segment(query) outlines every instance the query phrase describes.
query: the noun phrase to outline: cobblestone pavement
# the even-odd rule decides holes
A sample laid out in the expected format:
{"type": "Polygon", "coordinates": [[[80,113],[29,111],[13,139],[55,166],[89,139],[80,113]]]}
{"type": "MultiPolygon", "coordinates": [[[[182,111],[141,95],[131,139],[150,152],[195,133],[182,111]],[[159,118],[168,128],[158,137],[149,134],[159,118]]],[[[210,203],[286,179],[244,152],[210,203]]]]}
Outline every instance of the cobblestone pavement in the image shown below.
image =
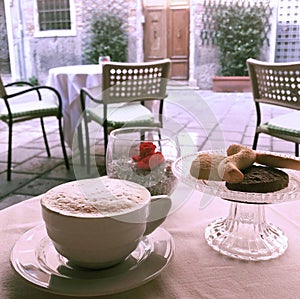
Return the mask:
{"type": "MultiPolygon", "coordinates": [[[[180,137],[181,150],[183,154],[209,149],[225,148],[230,144],[235,142],[251,146],[253,138],[256,119],[251,93],[216,93],[209,91],[191,89],[185,86],[171,85],[168,89],[168,97],[165,104],[164,115],[164,126],[176,131],[180,137]]],[[[72,180],[87,177],[84,167],[79,164],[77,155],[73,155],[71,149],[67,149],[71,168],[68,172],[64,165],[57,128],[57,120],[50,118],[45,122],[51,148],[51,158],[47,157],[38,120],[31,121],[15,125],[13,137],[13,166],[12,179],[9,183],[6,179],[7,139],[7,127],[4,123],[0,122],[0,210],[16,203],[45,192],[56,185],[72,180]],[[73,172],[76,165],[76,176],[73,172]]],[[[258,150],[268,150],[293,154],[294,148],[293,144],[265,136],[259,138],[258,150]]],[[[97,162],[99,166],[99,173],[95,173],[90,176],[105,175],[105,160],[102,141],[97,146],[97,162]]],[[[267,114],[272,115],[283,113],[284,109],[268,109],[267,114]]]]}

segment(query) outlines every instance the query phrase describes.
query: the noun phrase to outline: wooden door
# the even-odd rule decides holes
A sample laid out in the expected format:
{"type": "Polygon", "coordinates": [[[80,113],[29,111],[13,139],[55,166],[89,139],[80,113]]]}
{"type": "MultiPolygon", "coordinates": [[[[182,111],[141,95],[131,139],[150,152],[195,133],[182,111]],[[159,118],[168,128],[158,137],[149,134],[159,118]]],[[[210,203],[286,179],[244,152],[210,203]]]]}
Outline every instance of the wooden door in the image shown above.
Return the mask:
{"type": "Polygon", "coordinates": [[[181,0],[180,5],[173,0],[173,2],[169,0],[160,6],[151,6],[148,1],[144,8],[145,23],[144,26],[144,51],[145,61],[151,61],[166,58],[170,58],[172,63],[170,74],[170,79],[177,80],[188,80],[189,64],[189,5],[183,5],[181,0]]]}
{"type": "Polygon", "coordinates": [[[150,61],[162,59],[167,57],[168,53],[167,52],[167,36],[165,32],[167,23],[166,17],[167,17],[165,9],[150,8],[146,10],[145,21],[146,19],[144,30],[144,49],[145,61],[150,61]]]}
{"type": "Polygon", "coordinates": [[[189,43],[189,10],[185,8],[170,7],[168,14],[168,56],[172,62],[171,75],[171,79],[188,80],[188,65],[189,43]]]}

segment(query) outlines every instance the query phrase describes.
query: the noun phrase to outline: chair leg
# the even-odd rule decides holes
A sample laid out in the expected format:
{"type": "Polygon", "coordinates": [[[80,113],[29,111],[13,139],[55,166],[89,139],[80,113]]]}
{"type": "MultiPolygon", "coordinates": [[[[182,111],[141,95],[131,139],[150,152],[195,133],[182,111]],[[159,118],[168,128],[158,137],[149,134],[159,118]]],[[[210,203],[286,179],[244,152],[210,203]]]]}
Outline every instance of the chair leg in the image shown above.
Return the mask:
{"type": "Polygon", "coordinates": [[[104,130],[104,156],[106,156],[106,154],[108,143],[108,134],[109,136],[107,125],[106,123],[103,128],[104,130]]]}
{"type": "Polygon", "coordinates": [[[256,150],[258,141],[259,133],[256,132],[255,134],[253,143],[252,148],[254,150],[256,150]]]}
{"type": "Polygon", "coordinates": [[[295,156],[298,157],[299,157],[299,144],[297,143],[295,143],[295,156]]]}
{"type": "Polygon", "coordinates": [[[59,132],[60,136],[61,145],[63,153],[64,161],[65,161],[66,169],[69,170],[70,168],[67,154],[65,145],[64,140],[63,130],[62,125],[61,117],[58,117],[59,132]]]}
{"type": "Polygon", "coordinates": [[[48,142],[45,129],[44,122],[43,118],[40,118],[40,121],[42,129],[44,141],[48,157],[50,157],[51,156],[48,142]]]}
{"type": "Polygon", "coordinates": [[[11,179],[11,173],[12,155],[12,128],[13,124],[11,123],[9,123],[8,126],[9,127],[8,134],[8,148],[7,165],[7,181],[10,181],[11,179]]]}
{"type": "Polygon", "coordinates": [[[83,137],[82,130],[82,126],[81,122],[78,126],[77,130],[78,142],[78,146],[80,158],[80,162],[82,166],[85,165],[84,156],[84,152],[83,137]]]}
{"type": "Polygon", "coordinates": [[[86,113],[84,110],[84,115],[83,115],[85,131],[86,141],[86,156],[87,170],[87,174],[90,174],[90,142],[89,137],[88,122],[86,113]]]}

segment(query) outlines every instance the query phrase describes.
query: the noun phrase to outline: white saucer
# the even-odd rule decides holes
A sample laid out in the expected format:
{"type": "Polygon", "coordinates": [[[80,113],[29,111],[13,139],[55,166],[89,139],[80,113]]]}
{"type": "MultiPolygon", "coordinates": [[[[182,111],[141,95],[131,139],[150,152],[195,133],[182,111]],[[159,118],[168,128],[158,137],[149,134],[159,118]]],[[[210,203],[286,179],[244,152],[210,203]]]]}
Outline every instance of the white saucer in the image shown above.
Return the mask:
{"type": "Polygon", "coordinates": [[[172,237],[166,230],[159,228],[142,240],[136,249],[123,263],[107,269],[101,270],[91,270],[72,267],[66,259],[57,253],[51,241],[47,236],[44,224],[42,224],[33,228],[22,235],[13,248],[11,254],[11,263],[17,273],[35,286],[52,293],[71,296],[96,296],[114,294],[134,288],[146,283],[154,278],[164,270],[169,263],[174,253],[174,242],[172,237]]]}

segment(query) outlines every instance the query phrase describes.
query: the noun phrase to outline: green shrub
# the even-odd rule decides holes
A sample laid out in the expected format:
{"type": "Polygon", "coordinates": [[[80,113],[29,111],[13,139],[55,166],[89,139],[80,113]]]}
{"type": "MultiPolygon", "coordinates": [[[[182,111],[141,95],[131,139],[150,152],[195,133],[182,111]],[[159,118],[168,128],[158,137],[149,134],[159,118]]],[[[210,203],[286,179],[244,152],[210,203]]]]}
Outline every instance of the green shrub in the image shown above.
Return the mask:
{"type": "Polygon", "coordinates": [[[36,76],[32,76],[28,79],[29,83],[30,83],[35,86],[38,86],[39,84],[38,78],[34,77],[36,76]]]}
{"type": "Polygon", "coordinates": [[[127,43],[128,38],[126,33],[124,29],[124,24],[123,19],[116,15],[112,13],[104,11],[99,13],[99,12],[94,14],[91,21],[90,41],[85,51],[88,62],[93,63],[93,64],[98,63],[99,56],[110,56],[111,60],[114,61],[124,62],[127,61],[127,43]]]}
{"type": "Polygon", "coordinates": [[[263,21],[266,13],[266,8],[264,5],[256,6],[232,4],[230,5],[225,5],[216,11],[215,19],[216,37],[216,43],[219,48],[220,75],[225,76],[244,76],[248,75],[246,60],[249,58],[254,58],[259,59],[265,38],[264,34],[265,30],[263,21]]]}

